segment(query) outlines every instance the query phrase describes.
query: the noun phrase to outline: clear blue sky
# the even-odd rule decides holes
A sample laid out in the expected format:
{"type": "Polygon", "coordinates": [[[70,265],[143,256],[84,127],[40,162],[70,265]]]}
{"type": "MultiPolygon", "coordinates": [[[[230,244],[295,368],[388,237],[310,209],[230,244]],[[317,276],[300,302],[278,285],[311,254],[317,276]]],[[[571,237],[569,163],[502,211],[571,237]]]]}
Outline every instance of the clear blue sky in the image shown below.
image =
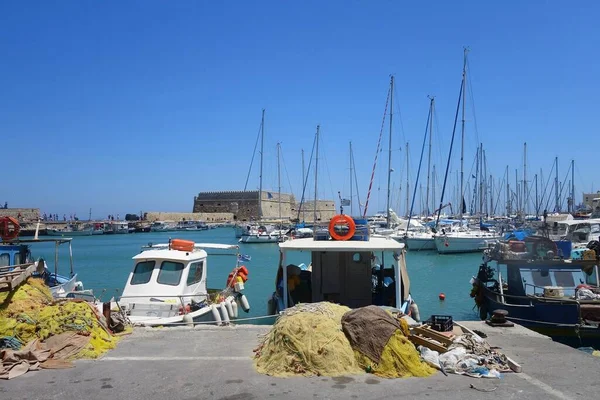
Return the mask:
{"type": "MultiPolygon", "coordinates": [[[[394,205],[405,196],[405,141],[410,141],[411,174],[414,178],[428,110],[428,95],[436,95],[438,125],[434,134],[434,159],[440,180],[446,159],[461,76],[463,46],[470,46],[469,60],[473,99],[468,107],[465,163],[468,176],[479,140],[487,150],[488,172],[501,179],[506,165],[522,174],[523,142],[528,141],[528,170],[549,174],[555,156],[559,156],[561,181],[572,158],[576,159],[576,189],[578,202],[582,191],[600,188],[596,170],[600,32],[597,27],[600,4],[593,1],[565,2],[532,0],[495,2],[305,1],[298,2],[120,1],[6,1],[1,4],[0,120],[4,173],[0,202],[8,201],[10,206],[40,207],[45,212],[86,214],[91,206],[94,216],[141,211],[191,211],[193,197],[198,191],[243,189],[260,121],[261,108],[266,108],[265,187],[277,190],[275,147],[281,141],[287,175],[282,178],[283,190],[299,194],[301,178],[300,148],[310,153],[316,125],[321,124],[322,136],[319,198],[349,192],[348,141],[353,140],[361,199],[364,203],[391,74],[396,77],[393,159],[394,205]]],[[[387,132],[370,211],[384,208],[387,132]]],[[[254,170],[248,187],[258,187],[258,172],[254,170]]],[[[458,144],[452,162],[454,172],[458,166],[458,144]]]]}

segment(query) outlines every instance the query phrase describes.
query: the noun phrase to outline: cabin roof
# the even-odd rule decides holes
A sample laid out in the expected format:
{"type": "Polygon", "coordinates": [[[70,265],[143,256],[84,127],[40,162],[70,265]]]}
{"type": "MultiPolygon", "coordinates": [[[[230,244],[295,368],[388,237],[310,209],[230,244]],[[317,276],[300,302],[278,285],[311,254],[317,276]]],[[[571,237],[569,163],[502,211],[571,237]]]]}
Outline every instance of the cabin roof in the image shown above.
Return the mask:
{"type": "Polygon", "coordinates": [[[188,262],[194,260],[203,259],[207,257],[206,251],[199,249],[189,252],[181,251],[177,250],[159,249],[149,249],[141,252],[133,257],[134,260],[159,259],[163,260],[163,259],[188,262]]]}
{"type": "Polygon", "coordinates": [[[330,251],[347,252],[370,251],[398,251],[404,249],[404,244],[400,243],[393,239],[389,238],[372,237],[367,241],[339,241],[331,240],[317,241],[310,238],[290,240],[279,244],[280,249],[284,250],[313,251],[330,251]]]}

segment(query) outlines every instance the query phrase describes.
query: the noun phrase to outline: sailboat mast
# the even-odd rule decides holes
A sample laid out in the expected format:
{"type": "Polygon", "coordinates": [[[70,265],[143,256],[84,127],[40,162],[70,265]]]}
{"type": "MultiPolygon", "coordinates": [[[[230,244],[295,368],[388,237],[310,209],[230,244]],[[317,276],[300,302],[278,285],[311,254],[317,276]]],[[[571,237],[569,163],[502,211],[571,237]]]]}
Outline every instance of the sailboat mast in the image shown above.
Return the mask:
{"type": "Polygon", "coordinates": [[[353,175],[352,154],[352,143],[350,140],[349,145],[349,153],[350,173],[350,215],[353,215],[353,175]]]}
{"type": "Polygon", "coordinates": [[[391,75],[390,80],[390,112],[389,135],[388,165],[387,184],[386,214],[386,225],[389,229],[390,225],[390,211],[391,181],[392,155],[392,132],[393,110],[393,104],[394,82],[394,77],[395,76],[391,75]]]}
{"type": "Polygon", "coordinates": [[[279,223],[281,224],[282,220],[281,203],[281,181],[280,160],[280,156],[281,146],[279,142],[277,144],[277,161],[278,183],[278,205],[279,223]]]}
{"type": "Polygon", "coordinates": [[[261,128],[261,138],[260,161],[259,184],[259,195],[258,204],[259,208],[258,213],[258,220],[260,221],[262,218],[262,189],[263,167],[263,161],[264,139],[264,125],[265,109],[262,109],[261,128]]]}
{"type": "Polygon", "coordinates": [[[406,208],[407,216],[410,216],[409,194],[409,190],[410,186],[409,181],[410,174],[409,173],[409,144],[407,141],[406,146],[406,208]]]}
{"type": "MultiPolygon", "coordinates": [[[[435,184],[436,186],[435,179],[435,165],[433,165],[432,170],[431,176],[432,184],[432,188],[431,186],[432,192],[432,197],[431,195],[432,204],[431,213],[433,213],[435,209],[435,184]]],[[[426,206],[429,207],[429,206],[430,205],[426,206]]]]}
{"type": "Polygon", "coordinates": [[[538,195],[538,176],[539,175],[535,174],[535,206],[536,218],[537,218],[539,214],[538,195]]]}
{"type": "Polygon", "coordinates": [[[505,195],[506,199],[505,201],[506,203],[506,207],[507,217],[510,217],[511,213],[510,194],[510,186],[508,170],[509,168],[507,164],[506,169],[506,191],[505,195]]]}
{"type": "Polygon", "coordinates": [[[461,146],[460,169],[460,196],[459,200],[460,208],[460,218],[462,221],[463,214],[462,197],[464,194],[464,149],[465,127],[465,110],[466,76],[466,72],[467,52],[468,50],[464,47],[463,73],[462,71],[462,114],[461,137],[461,146]]]}
{"type": "Polygon", "coordinates": [[[574,175],[574,160],[573,158],[571,165],[571,184],[572,182],[571,189],[571,212],[575,212],[575,194],[574,175]]]}
{"type": "MultiPolygon", "coordinates": [[[[302,180],[303,188],[305,188],[307,178],[305,170],[305,162],[304,151],[305,150],[301,149],[302,167],[302,180]]],[[[302,222],[305,222],[306,218],[305,217],[305,207],[303,207],[302,212],[303,213],[302,222]]],[[[304,197],[304,192],[303,195],[304,197]]]]}
{"type": "Polygon", "coordinates": [[[527,144],[525,141],[524,146],[524,161],[523,168],[524,166],[523,179],[523,211],[524,215],[527,215],[528,195],[527,197],[527,144]]]}
{"type": "Polygon", "coordinates": [[[489,182],[490,189],[489,187],[490,197],[490,201],[489,216],[492,217],[494,213],[494,198],[493,200],[494,194],[494,189],[493,178],[491,174],[490,174],[489,179],[490,184],[489,182]]]}
{"type": "Polygon", "coordinates": [[[430,110],[429,133],[429,139],[428,158],[427,181],[426,191],[425,208],[426,215],[429,215],[430,212],[429,207],[430,180],[431,170],[432,141],[433,120],[434,102],[434,97],[430,97],[430,110]]]}
{"type": "Polygon", "coordinates": [[[314,225],[316,228],[317,220],[317,197],[318,179],[317,181],[318,175],[318,165],[319,139],[319,135],[320,125],[317,125],[316,136],[316,144],[315,165],[315,179],[314,200],[314,225]]]}
{"type": "Polygon", "coordinates": [[[556,170],[555,179],[555,212],[560,212],[560,205],[559,186],[558,161],[558,157],[555,157],[556,170]]]}

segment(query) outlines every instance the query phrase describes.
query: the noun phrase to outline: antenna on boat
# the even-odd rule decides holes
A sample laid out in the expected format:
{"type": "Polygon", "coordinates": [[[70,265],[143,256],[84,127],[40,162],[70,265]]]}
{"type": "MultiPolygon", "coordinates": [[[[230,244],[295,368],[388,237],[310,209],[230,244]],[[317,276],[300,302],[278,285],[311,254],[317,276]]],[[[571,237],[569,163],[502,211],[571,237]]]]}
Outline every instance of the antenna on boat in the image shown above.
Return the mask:
{"type": "Polygon", "coordinates": [[[39,234],[40,222],[40,218],[38,218],[36,226],[36,228],[34,236],[34,240],[39,240],[39,234]]]}

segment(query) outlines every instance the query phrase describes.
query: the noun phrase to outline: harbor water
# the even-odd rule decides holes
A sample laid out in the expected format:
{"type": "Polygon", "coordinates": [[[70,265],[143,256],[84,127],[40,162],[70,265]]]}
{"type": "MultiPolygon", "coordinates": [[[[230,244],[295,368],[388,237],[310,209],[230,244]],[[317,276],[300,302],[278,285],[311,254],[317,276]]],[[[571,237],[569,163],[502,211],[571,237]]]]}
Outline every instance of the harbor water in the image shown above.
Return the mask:
{"type": "MultiPolygon", "coordinates": [[[[233,229],[224,227],[202,231],[158,232],[74,237],[72,244],[75,271],[87,290],[92,288],[95,295],[105,301],[120,295],[133,265],[132,257],[139,253],[143,245],[165,243],[171,238],[180,238],[201,243],[237,244],[233,229]]],[[[474,320],[478,319],[473,300],[469,295],[471,288],[469,280],[477,272],[477,268],[481,261],[481,254],[449,255],[439,255],[434,252],[409,252],[407,254],[407,265],[411,283],[411,294],[419,306],[421,318],[425,319],[434,314],[450,315],[456,320],[474,320]],[[445,293],[445,301],[439,300],[439,293],[445,293]]],[[[240,317],[263,316],[267,314],[267,301],[274,290],[276,272],[279,260],[278,244],[240,244],[240,253],[250,255],[251,261],[242,263],[249,269],[249,279],[246,284],[245,293],[250,301],[251,309],[248,314],[240,317]]],[[[224,288],[228,276],[235,264],[235,257],[208,256],[207,288],[224,288]]],[[[52,267],[54,263],[54,246],[50,243],[32,244],[32,254],[34,258],[44,257],[52,267]]],[[[68,275],[69,267],[68,246],[62,245],[59,260],[59,273],[68,275]]],[[[289,261],[302,261],[309,263],[307,259],[289,261]]]]}

